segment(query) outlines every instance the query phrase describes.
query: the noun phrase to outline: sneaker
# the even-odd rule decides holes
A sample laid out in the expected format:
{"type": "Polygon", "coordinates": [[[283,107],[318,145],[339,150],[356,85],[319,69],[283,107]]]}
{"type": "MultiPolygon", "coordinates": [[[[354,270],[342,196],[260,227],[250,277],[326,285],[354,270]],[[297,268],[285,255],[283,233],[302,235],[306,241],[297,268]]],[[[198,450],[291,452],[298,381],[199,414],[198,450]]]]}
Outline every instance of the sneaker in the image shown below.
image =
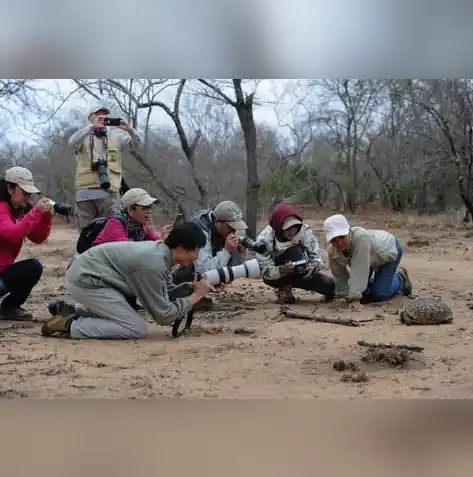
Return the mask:
{"type": "Polygon", "coordinates": [[[4,309],[0,309],[0,320],[23,321],[33,321],[33,315],[22,308],[18,307],[19,308],[4,309]]]}
{"type": "Polygon", "coordinates": [[[279,304],[292,304],[296,303],[296,299],[292,291],[292,287],[283,287],[285,288],[277,289],[276,294],[277,292],[277,298],[276,303],[279,304]]]}
{"type": "Polygon", "coordinates": [[[404,267],[399,267],[399,273],[403,279],[402,290],[402,292],[404,296],[408,296],[412,295],[412,284],[409,277],[407,269],[404,267]]]}
{"type": "Polygon", "coordinates": [[[78,316],[74,315],[67,316],[62,316],[58,315],[51,318],[43,323],[41,330],[41,334],[44,336],[50,336],[54,334],[59,334],[64,335],[70,337],[70,328],[72,321],[78,316]]]}
{"type": "Polygon", "coordinates": [[[56,315],[65,316],[69,316],[75,313],[75,308],[74,304],[68,303],[63,300],[50,300],[47,305],[49,313],[53,316],[58,316],[56,315]]]}

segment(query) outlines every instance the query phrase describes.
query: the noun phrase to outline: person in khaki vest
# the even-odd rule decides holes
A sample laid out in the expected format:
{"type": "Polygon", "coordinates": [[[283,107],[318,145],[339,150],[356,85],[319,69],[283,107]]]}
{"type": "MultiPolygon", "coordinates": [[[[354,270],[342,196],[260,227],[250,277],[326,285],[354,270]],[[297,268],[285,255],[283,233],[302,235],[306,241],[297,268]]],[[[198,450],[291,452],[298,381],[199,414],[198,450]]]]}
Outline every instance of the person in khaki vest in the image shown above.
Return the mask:
{"type": "Polygon", "coordinates": [[[126,150],[136,150],[140,145],[141,141],[137,132],[123,120],[118,128],[128,134],[119,133],[116,128],[111,128],[104,125],[105,118],[110,114],[110,110],[103,106],[91,109],[88,117],[90,124],[72,135],[69,140],[69,145],[74,151],[76,159],[75,181],[78,223],[80,231],[93,220],[99,217],[111,216],[119,202],[120,189],[123,184],[122,154],[126,150]],[[107,176],[101,174],[105,169],[107,176]]]}

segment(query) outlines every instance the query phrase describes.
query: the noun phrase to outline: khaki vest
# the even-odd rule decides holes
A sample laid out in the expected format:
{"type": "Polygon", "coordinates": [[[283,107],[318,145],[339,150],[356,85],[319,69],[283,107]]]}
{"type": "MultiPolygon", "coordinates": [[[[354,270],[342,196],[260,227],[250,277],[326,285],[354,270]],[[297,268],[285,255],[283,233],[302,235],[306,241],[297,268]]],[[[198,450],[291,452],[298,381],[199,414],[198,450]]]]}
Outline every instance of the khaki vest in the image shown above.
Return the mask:
{"type": "MultiPolygon", "coordinates": [[[[106,156],[107,162],[107,170],[111,187],[107,190],[112,193],[118,193],[121,185],[122,175],[122,154],[120,150],[120,136],[113,132],[107,131],[108,145],[108,150],[106,154],[103,150],[103,141],[99,138],[94,137],[93,140],[94,157],[106,156]]],[[[85,189],[100,188],[97,172],[92,171],[91,166],[91,159],[90,136],[87,136],[84,140],[83,144],[76,154],[76,168],[75,179],[76,189],[85,189]]]]}

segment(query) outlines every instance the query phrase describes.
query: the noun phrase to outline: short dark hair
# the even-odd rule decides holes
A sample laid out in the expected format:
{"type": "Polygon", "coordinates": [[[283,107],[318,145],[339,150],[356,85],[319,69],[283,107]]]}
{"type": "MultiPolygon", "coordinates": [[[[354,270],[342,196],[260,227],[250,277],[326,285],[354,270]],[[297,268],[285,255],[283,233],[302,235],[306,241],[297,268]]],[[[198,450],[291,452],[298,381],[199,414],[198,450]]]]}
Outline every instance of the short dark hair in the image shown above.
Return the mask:
{"type": "Polygon", "coordinates": [[[182,246],[186,250],[202,249],[206,244],[207,240],[204,232],[196,223],[187,221],[174,226],[169,234],[164,241],[167,246],[172,249],[182,246]]]}

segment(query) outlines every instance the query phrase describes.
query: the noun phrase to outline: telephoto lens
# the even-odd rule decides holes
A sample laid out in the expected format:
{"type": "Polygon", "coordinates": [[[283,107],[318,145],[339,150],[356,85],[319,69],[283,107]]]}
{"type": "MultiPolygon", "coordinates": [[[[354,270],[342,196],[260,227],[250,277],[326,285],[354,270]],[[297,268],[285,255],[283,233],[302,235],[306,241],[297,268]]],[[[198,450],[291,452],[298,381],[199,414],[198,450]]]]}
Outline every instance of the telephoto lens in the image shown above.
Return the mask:
{"type": "Polygon", "coordinates": [[[257,279],[261,277],[261,272],[258,261],[255,259],[244,261],[241,265],[230,267],[231,266],[222,267],[208,271],[203,274],[210,284],[216,286],[222,284],[227,284],[232,282],[236,279],[245,278],[257,279]]]}
{"type": "Polygon", "coordinates": [[[99,164],[97,170],[100,186],[102,189],[107,190],[109,189],[111,185],[110,184],[108,175],[107,166],[104,164],[99,164]]]}

